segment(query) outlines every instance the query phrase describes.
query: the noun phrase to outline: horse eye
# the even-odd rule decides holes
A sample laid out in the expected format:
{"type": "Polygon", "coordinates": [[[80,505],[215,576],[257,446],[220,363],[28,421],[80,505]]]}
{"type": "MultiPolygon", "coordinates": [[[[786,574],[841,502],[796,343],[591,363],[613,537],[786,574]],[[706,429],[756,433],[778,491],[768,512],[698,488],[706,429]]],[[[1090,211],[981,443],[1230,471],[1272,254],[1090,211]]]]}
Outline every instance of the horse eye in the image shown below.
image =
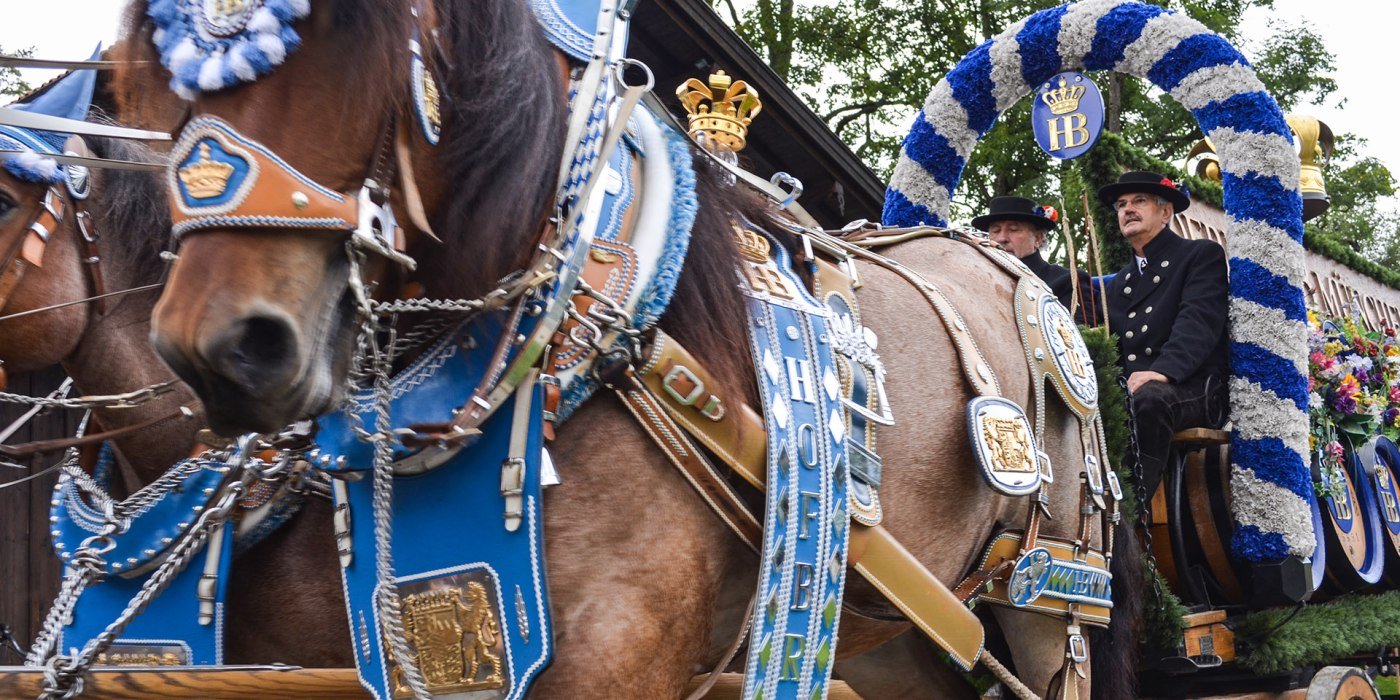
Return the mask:
{"type": "Polygon", "coordinates": [[[8,197],[0,193],[0,218],[2,218],[9,214],[16,206],[15,202],[8,197]]]}

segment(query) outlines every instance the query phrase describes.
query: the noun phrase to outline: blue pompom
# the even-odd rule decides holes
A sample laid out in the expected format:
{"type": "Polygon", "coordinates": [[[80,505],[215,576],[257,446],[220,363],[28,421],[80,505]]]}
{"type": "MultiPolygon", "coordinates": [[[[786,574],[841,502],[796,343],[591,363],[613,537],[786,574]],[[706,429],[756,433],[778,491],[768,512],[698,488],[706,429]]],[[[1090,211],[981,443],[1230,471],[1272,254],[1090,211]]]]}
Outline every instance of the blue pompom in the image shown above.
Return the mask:
{"type": "Polygon", "coordinates": [[[1033,15],[1026,23],[1024,27],[1016,36],[1022,61],[1022,76],[1026,83],[1033,86],[1042,83],[1061,71],[1062,60],[1060,56],[1058,37],[1062,18],[1068,10],[1069,5],[1062,5],[1033,15]]]}

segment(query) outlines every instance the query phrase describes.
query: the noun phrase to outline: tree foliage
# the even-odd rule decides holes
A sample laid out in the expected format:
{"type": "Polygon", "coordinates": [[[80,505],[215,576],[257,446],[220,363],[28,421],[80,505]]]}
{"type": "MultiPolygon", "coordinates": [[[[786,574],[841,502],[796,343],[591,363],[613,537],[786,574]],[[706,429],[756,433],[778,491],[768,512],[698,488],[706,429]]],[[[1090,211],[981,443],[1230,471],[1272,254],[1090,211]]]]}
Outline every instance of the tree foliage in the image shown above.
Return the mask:
{"type": "MultiPolygon", "coordinates": [[[[852,149],[880,175],[888,179],[909,124],[934,85],[968,52],[1019,19],[1060,3],[1056,0],[860,0],[845,2],[782,0],[711,0],[716,8],[852,149]]],[[[1153,0],[1158,4],[1183,12],[1242,47],[1262,81],[1286,111],[1338,99],[1334,56],[1315,31],[1303,24],[1271,19],[1263,41],[1240,36],[1240,22],[1247,9],[1272,7],[1273,0],[1153,0]]],[[[1035,146],[1028,115],[1031,101],[1024,99],[1001,116],[970,157],[953,203],[955,219],[967,219],[997,195],[1018,194],[1058,204],[1063,197],[1073,212],[1078,196],[1066,190],[1061,166],[1035,146]]],[[[1332,210],[1309,230],[1400,263],[1400,219],[1381,210],[1381,200],[1396,191],[1391,173],[1377,160],[1360,155],[1358,138],[1347,135],[1326,176],[1333,199],[1332,210]]],[[[1157,159],[1177,164],[1203,135],[1190,113],[1148,82],[1119,74],[1095,75],[1109,103],[1109,127],[1157,159]]]]}
{"type": "MultiPolygon", "coordinates": [[[[0,102],[8,102],[10,98],[21,96],[29,91],[31,87],[22,77],[17,69],[8,67],[0,67],[0,98],[0,102]]],[[[14,52],[14,55],[23,56],[33,56],[33,47],[14,52]]],[[[4,47],[0,47],[0,54],[8,54],[4,47]]]]}

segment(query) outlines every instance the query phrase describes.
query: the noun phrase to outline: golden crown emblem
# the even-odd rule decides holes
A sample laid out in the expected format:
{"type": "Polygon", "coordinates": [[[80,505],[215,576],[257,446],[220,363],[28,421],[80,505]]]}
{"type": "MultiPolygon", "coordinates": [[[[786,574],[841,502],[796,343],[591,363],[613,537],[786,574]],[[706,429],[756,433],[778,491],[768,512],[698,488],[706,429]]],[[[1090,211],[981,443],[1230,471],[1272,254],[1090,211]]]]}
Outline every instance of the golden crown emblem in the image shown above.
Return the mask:
{"type": "Polygon", "coordinates": [[[1062,75],[1059,79],[1059,87],[1045,91],[1041,96],[1042,101],[1050,108],[1052,114],[1057,115],[1067,114],[1076,111],[1081,100],[1087,89],[1082,85],[1067,86],[1067,81],[1062,75]]]}
{"type": "Polygon", "coordinates": [[[748,127],[761,110],[762,104],[757,91],[741,80],[735,81],[721,69],[710,75],[708,85],[693,77],[677,87],[676,93],[689,115],[689,133],[693,139],[701,134],[721,146],[736,152],[745,148],[748,127]]]}
{"type": "Polygon", "coordinates": [[[209,143],[201,143],[199,149],[200,159],[178,170],[179,177],[184,184],[190,197],[198,199],[217,197],[224,193],[234,168],[231,164],[212,160],[209,143]]]}
{"type": "Polygon", "coordinates": [[[769,260],[770,246],[768,241],[763,235],[736,224],[733,228],[741,257],[748,261],[758,263],[764,263],[769,260]]]}

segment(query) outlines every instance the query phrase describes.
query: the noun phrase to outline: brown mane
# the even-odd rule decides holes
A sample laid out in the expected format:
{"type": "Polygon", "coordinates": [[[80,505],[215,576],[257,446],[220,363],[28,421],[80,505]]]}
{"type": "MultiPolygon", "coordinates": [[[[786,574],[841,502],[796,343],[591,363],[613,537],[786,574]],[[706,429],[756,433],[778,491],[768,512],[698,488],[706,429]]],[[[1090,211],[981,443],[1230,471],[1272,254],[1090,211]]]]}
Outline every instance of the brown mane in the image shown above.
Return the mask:
{"type": "MultiPolygon", "coordinates": [[[[554,52],[524,0],[469,0],[438,4],[439,50],[425,57],[441,79],[443,136],[438,148],[443,180],[452,184],[445,206],[431,214],[431,223],[445,241],[441,246],[425,241],[418,276],[429,297],[475,297],[520,265],[535,226],[552,207],[567,115],[554,52]]],[[[739,391],[751,384],[745,334],[745,303],[736,286],[734,274],[739,258],[728,229],[735,213],[743,209],[756,221],[763,204],[725,185],[697,153],[696,164],[699,207],[688,254],[673,300],[659,325],[701,358],[725,385],[739,391]]],[[[412,19],[407,4],[368,0],[336,0],[329,18],[340,43],[355,50],[345,52],[352,89],[347,89],[345,114],[374,115],[387,113],[407,97],[397,86],[408,85],[405,38],[410,35],[412,19]]],[[[128,59],[155,61],[145,0],[135,0],[127,14],[128,59]]],[[[157,72],[121,70],[115,92],[119,101],[140,93],[139,81],[157,72]]]]}
{"type": "MultiPolygon", "coordinates": [[[[161,173],[112,169],[102,169],[94,172],[94,195],[90,201],[92,213],[101,239],[99,243],[104,265],[121,267],[133,286],[155,283],[164,275],[166,267],[159,254],[169,247],[171,228],[167,194],[161,173]]],[[[88,137],[87,141],[97,155],[104,158],[150,162],[161,157],[142,144],[114,139],[88,137]]]]}

